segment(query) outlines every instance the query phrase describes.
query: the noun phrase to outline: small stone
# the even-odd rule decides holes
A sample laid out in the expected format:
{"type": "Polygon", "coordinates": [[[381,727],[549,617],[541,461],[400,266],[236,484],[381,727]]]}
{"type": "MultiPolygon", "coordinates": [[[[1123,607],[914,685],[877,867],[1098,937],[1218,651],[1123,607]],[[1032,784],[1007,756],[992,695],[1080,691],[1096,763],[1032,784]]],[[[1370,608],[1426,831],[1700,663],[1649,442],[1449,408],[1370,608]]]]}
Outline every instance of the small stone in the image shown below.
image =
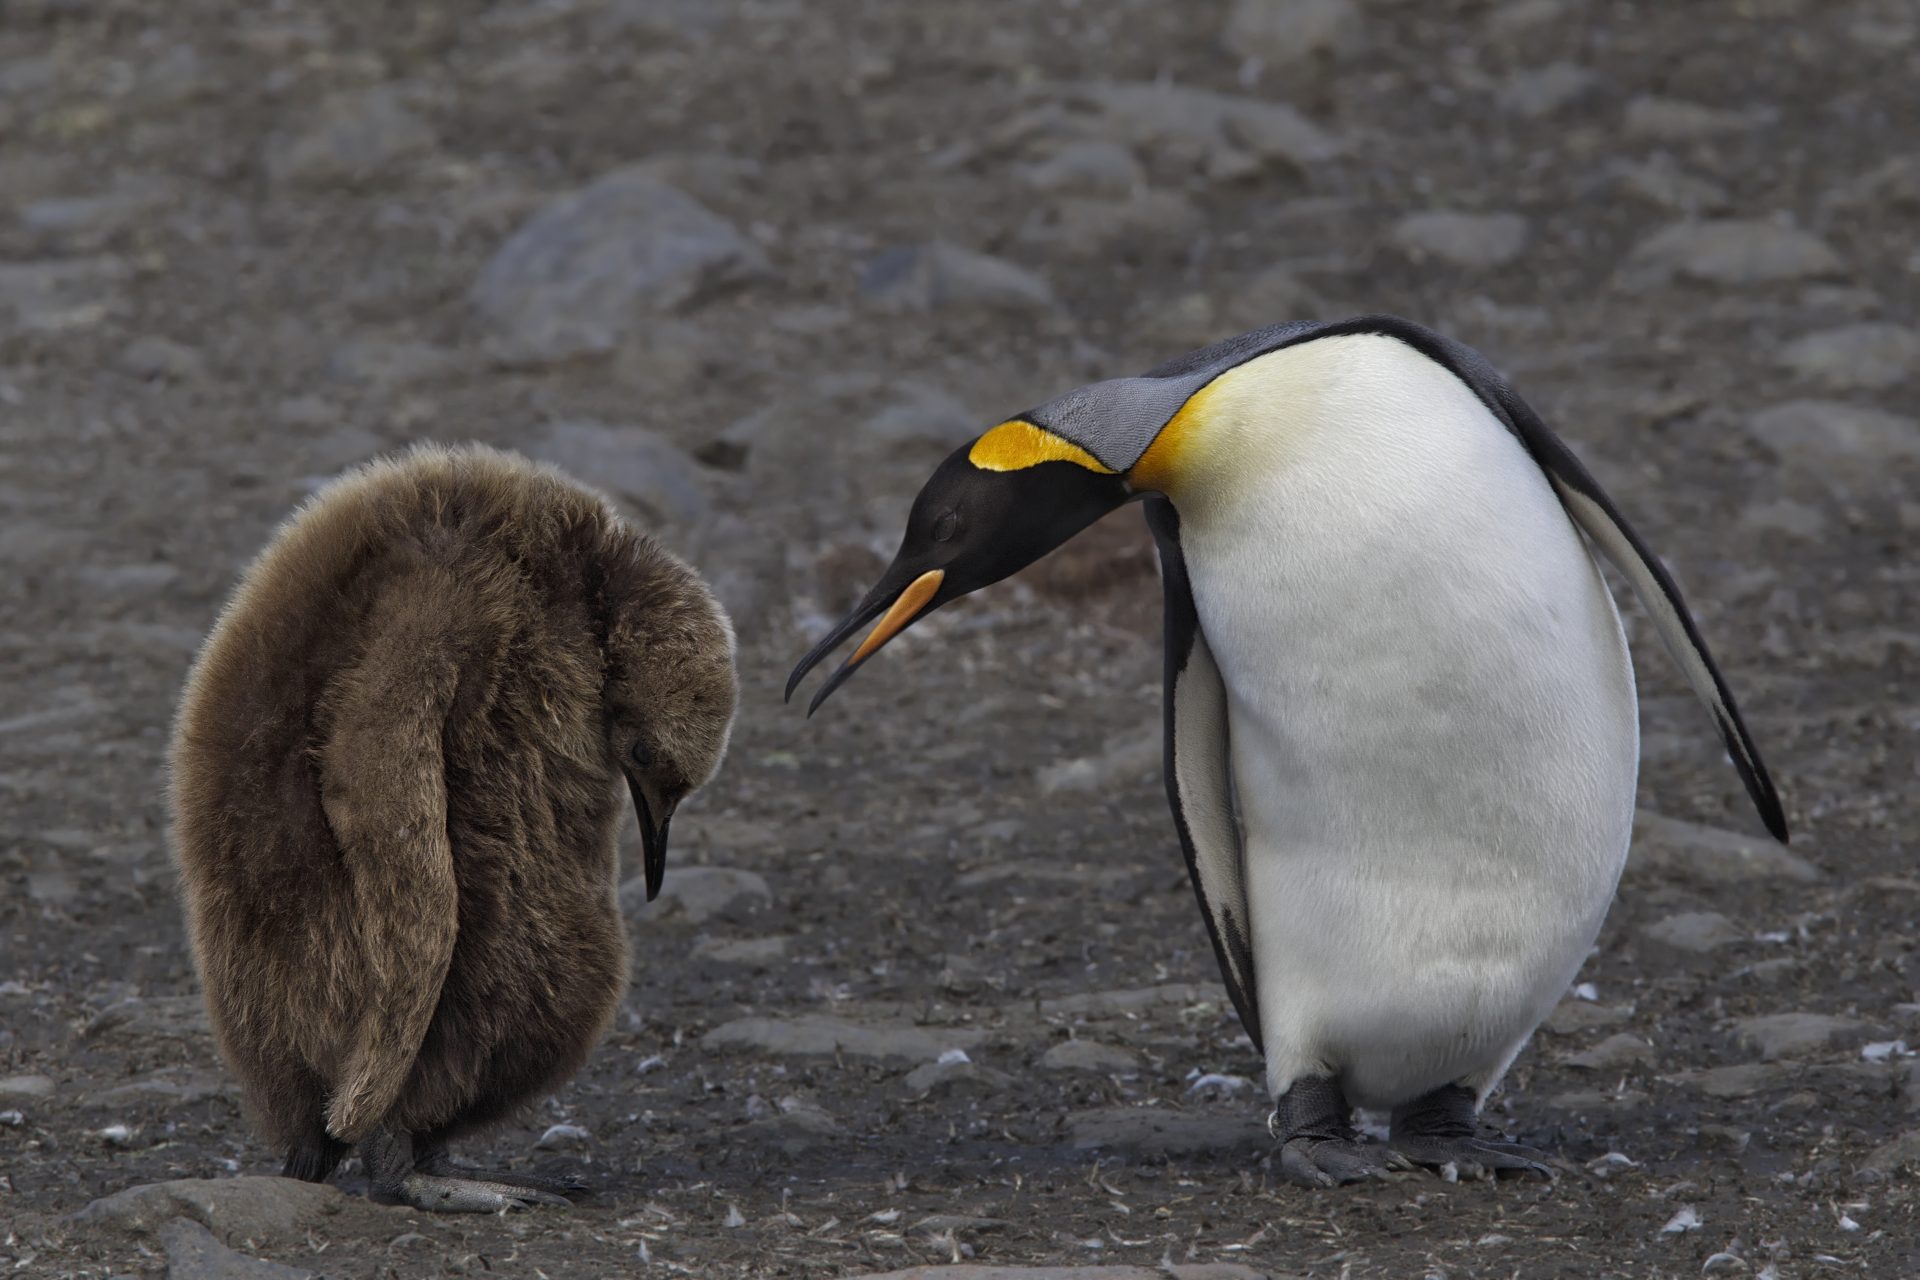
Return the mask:
{"type": "Polygon", "coordinates": [[[819,1105],[788,1096],[780,1101],[777,1112],[756,1120],[742,1130],[742,1136],[758,1145],[775,1148],[789,1156],[795,1156],[846,1138],[844,1127],[819,1105]]]}
{"type": "Polygon", "coordinates": [[[21,204],[14,212],[19,223],[26,231],[55,239],[66,249],[96,248],[119,235],[153,223],[158,214],[176,198],[176,190],[167,180],[131,178],[118,180],[103,194],[80,196],[51,196],[21,204]]]}
{"type": "Polygon", "coordinates": [[[1784,346],[1779,353],[1779,363],[1799,377],[1839,390],[1882,390],[1908,379],[1920,364],[1920,333],[1901,325],[1886,323],[1859,323],[1808,334],[1784,346]]]}
{"type": "Polygon", "coordinates": [[[1340,154],[1342,143],[1288,105],[1157,82],[1085,84],[1075,90],[1074,99],[1100,111],[1105,128],[1122,142],[1168,166],[1200,171],[1217,179],[1253,177],[1241,157],[1257,162],[1256,168],[1288,167],[1301,171],[1340,154]]]}
{"type": "Polygon", "coordinates": [[[1436,210],[1413,214],[1401,219],[1390,232],[1392,240],[1415,261],[1432,258],[1461,268],[1482,269],[1503,265],[1518,257],[1528,241],[1528,223],[1522,216],[1510,213],[1476,213],[1436,210]]]}
{"type": "Polygon", "coordinates": [[[137,339],[122,351],[119,360],[120,367],[132,376],[150,381],[186,382],[196,380],[205,373],[205,361],[199,352],[193,348],[164,337],[148,335],[137,339]]]}
{"type": "Polygon", "coordinates": [[[693,306],[716,290],[766,271],[765,253],[729,223],[686,194],[645,172],[618,171],[554,201],[514,233],[481,271],[469,295],[474,308],[493,326],[495,354],[511,363],[536,364],[605,353],[641,326],[645,315],[693,306]]]}
{"type": "Polygon", "coordinates": [[[1793,1080],[1793,1072],[1785,1064],[1761,1062],[1738,1064],[1678,1073],[1664,1078],[1668,1081],[1715,1098],[1730,1099],[1745,1099],[1770,1090],[1786,1087],[1793,1080]]]}
{"type": "Polygon", "coordinates": [[[1654,1065],[1655,1057],[1652,1047],[1639,1037],[1621,1032],[1607,1038],[1589,1050],[1562,1057],[1564,1065],[1577,1069],[1609,1072],[1654,1065]]]}
{"type": "Polygon", "coordinates": [[[1740,1019],[1733,1022],[1733,1028],[1740,1042],[1757,1050],[1764,1061],[1807,1056],[1844,1042],[1863,1040],[1871,1025],[1857,1019],[1809,1012],[1793,1012],[1740,1019]]]}
{"type": "Polygon", "coordinates": [[[1747,430],[1792,468],[1816,475],[1832,473],[1837,466],[1882,475],[1887,469],[1905,467],[1920,459],[1920,420],[1864,405],[1818,400],[1796,400],[1765,409],[1748,419],[1747,430]]]}
{"type": "Polygon", "coordinates": [[[391,85],[332,94],[311,111],[297,134],[275,140],[268,150],[267,171],[273,182],[306,186],[363,186],[398,172],[402,162],[433,150],[438,141],[432,128],[404,105],[399,94],[391,85]]]}
{"type": "Polygon", "coordinates": [[[782,935],[742,939],[704,939],[693,948],[692,955],[696,958],[720,963],[735,964],[758,968],[770,967],[788,955],[790,939],[782,935]]]}
{"type": "Polygon", "coordinates": [[[1272,1141],[1263,1124],[1245,1115],[1220,1110],[1188,1111],[1167,1107],[1117,1107],[1074,1113],[1069,1119],[1072,1146],[1077,1150],[1106,1149],[1134,1157],[1156,1158],[1169,1156],[1262,1154],[1272,1149],[1272,1141]]]}
{"type": "Polygon", "coordinates": [[[1758,533],[1777,533],[1809,541],[1819,540],[1828,530],[1829,522],[1825,514],[1816,508],[1789,498],[1781,497],[1749,506],[1742,511],[1740,521],[1743,528],[1758,533]]]}
{"type": "Polygon", "coordinates": [[[631,424],[613,425],[595,421],[577,420],[551,423],[527,449],[530,456],[556,465],[593,486],[634,504],[647,520],[693,526],[704,520],[712,508],[713,475],[684,450],[654,430],[631,424]]]}
{"type": "Polygon", "coordinates": [[[1633,845],[1628,864],[1628,874],[1667,877],[1709,885],[1741,884],[1772,880],[1811,884],[1824,878],[1819,869],[1764,834],[1750,835],[1678,820],[1642,810],[1636,814],[1633,845]]]}
{"type": "Polygon", "coordinates": [[[124,306],[119,286],[132,272],[123,260],[110,257],[0,263],[0,337],[10,328],[37,333],[57,333],[90,328],[124,306]]]}
{"type": "Polygon", "coordinates": [[[1912,212],[1920,209],[1920,153],[1890,158],[1857,179],[1838,188],[1827,197],[1827,203],[1844,210],[1871,208],[1912,212]]]}
{"type": "Polygon", "coordinates": [[[1679,950],[1702,953],[1742,940],[1743,935],[1725,916],[1711,912],[1688,912],[1668,916],[1646,927],[1643,932],[1651,940],[1679,950]]]}
{"type": "Polygon", "coordinates": [[[587,1129],[573,1124],[559,1123],[548,1127],[535,1142],[535,1150],[565,1151],[582,1149],[592,1141],[592,1135],[587,1129]]]}
{"type": "Polygon", "coordinates": [[[650,904],[645,899],[645,876],[634,877],[622,885],[619,892],[620,908],[630,918],[643,921],[678,919],[697,925],[720,913],[740,907],[755,909],[770,902],[772,894],[764,877],[753,871],[707,866],[668,867],[658,895],[650,904]]]}
{"type": "Polygon", "coordinates": [[[1838,275],[1845,269],[1840,257],[1823,241],[1805,230],[1757,219],[1710,219],[1672,224],[1643,241],[1629,256],[1630,275],[1636,283],[1656,283],[1676,275],[1711,284],[1731,285],[1762,284],[1838,275]]]}
{"type": "Polygon", "coordinates": [[[902,1084],[909,1093],[918,1098],[965,1084],[975,1085],[984,1091],[999,1092],[1012,1086],[1013,1080],[1004,1073],[968,1060],[944,1057],[940,1060],[919,1065],[902,1077],[902,1084]]]}
{"type": "Polygon", "coordinates": [[[1323,312],[1325,304],[1318,294],[1288,268],[1270,265],[1248,279],[1237,283],[1222,301],[1220,316],[1229,329],[1243,332],[1284,322],[1314,318],[1323,312]]]}
{"type": "Polygon", "coordinates": [[[1731,198],[1725,188],[1698,176],[1680,171],[1671,160],[1661,157],[1642,163],[1622,164],[1615,171],[1624,191],[1664,210],[1696,216],[1718,212],[1731,206],[1731,198]]]}
{"type": "Polygon", "coordinates": [[[1143,189],[1146,182],[1145,173],[1130,148],[1111,141],[1093,140],[1070,142],[1057,148],[1042,158],[1017,169],[1014,176],[1038,192],[1052,196],[1069,195],[1124,199],[1143,189]]]}
{"type": "Polygon", "coordinates": [[[749,1017],[722,1024],[702,1037],[702,1047],[710,1050],[734,1048],[800,1056],[833,1056],[937,1062],[949,1049],[973,1047],[985,1039],[986,1032],[968,1028],[914,1026],[910,1024],[864,1024],[828,1015],[806,1014],[791,1018],[749,1017]]]}
{"type": "Polygon", "coordinates": [[[1275,1273],[1235,1263],[1173,1264],[1158,1267],[1122,1265],[1071,1265],[1031,1267],[1001,1264],[941,1264],[916,1266],[905,1270],[851,1276],[847,1280],[1287,1280],[1275,1273]]]}
{"type": "Polygon", "coordinates": [[[256,1258],[232,1250],[223,1245],[201,1224],[186,1218],[174,1218],[162,1225],[156,1234],[167,1255],[166,1280],[317,1280],[317,1273],[256,1258]]]}
{"type": "Polygon", "coordinates": [[[1083,1071],[1105,1074],[1131,1074],[1139,1071],[1139,1061],[1132,1053],[1120,1048],[1092,1041],[1075,1039],[1054,1045],[1041,1056],[1037,1065],[1045,1071],[1083,1071]]]}
{"type": "Polygon", "coordinates": [[[1050,285],[1035,273],[1002,259],[964,249],[941,240],[925,244],[892,249],[870,260],[862,276],[861,289],[868,298],[886,310],[923,312],[949,308],[1012,312],[1053,310],[1058,303],[1050,285]]]}
{"type": "Polygon", "coordinates": [[[1590,69],[1566,62],[1556,62],[1540,68],[1516,72],[1497,96],[1500,107],[1523,117],[1536,119],[1550,115],[1586,96],[1598,85],[1599,77],[1590,69]]]}
{"type": "Polygon", "coordinates": [[[1596,1029],[1621,1024],[1632,1015],[1628,1007],[1609,1007],[1592,1001],[1577,999],[1564,999],[1550,1014],[1543,1025],[1550,1032],[1562,1035],[1573,1035],[1596,1029]]]}
{"type": "Polygon", "coordinates": [[[1623,124],[1627,135],[1663,141],[1681,141],[1743,131],[1764,122],[1764,116],[1756,113],[1715,108],[1681,100],[1647,96],[1632,99],[1626,109],[1623,124]]]}
{"type": "Polygon", "coordinates": [[[109,1043],[135,1043],[143,1041],[211,1042],[211,1028],[202,1000],[196,996],[131,998],[112,1005],[94,1017],[83,1029],[82,1038],[109,1043]]]}
{"type": "Polygon", "coordinates": [[[1112,744],[1100,756],[1074,758],[1045,765],[1038,771],[1037,780],[1043,793],[1074,792],[1110,792],[1124,785],[1136,782],[1160,769],[1164,750],[1163,736],[1157,731],[1112,744]]]}
{"type": "Polygon", "coordinates": [[[299,1239],[348,1204],[345,1194],[335,1187],[270,1176],[246,1176],[222,1179],[200,1180],[187,1179],[134,1186],[94,1201],[72,1216],[75,1224],[140,1233],[151,1232],[172,1219],[186,1217],[205,1226],[227,1244],[251,1242],[248,1247],[281,1239],[299,1239]]]}
{"type": "Polygon", "coordinates": [[[40,1101],[53,1096],[56,1086],[52,1078],[42,1075],[17,1075],[0,1079],[0,1103],[11,1103],[40,1101]]]}
{"type": "Polygon", "coordinates": [[[1228,52],[1240,58],[1255,60],[1263,67],[1286,71],[1329,66],[1357,55],[1366,45],[1366,27],[1360,8],[1351,0],[1235,0],[1222,33],[1222,42],[1228,52]]]}
{"type": "Polygon", "coordinates": [[[346,381],[393,389],[439,378],[456,370],[462,364],[458,353],[432,344],[392,336],[350,337],[331,353],[326,368],[331,375],[346,381]]]}

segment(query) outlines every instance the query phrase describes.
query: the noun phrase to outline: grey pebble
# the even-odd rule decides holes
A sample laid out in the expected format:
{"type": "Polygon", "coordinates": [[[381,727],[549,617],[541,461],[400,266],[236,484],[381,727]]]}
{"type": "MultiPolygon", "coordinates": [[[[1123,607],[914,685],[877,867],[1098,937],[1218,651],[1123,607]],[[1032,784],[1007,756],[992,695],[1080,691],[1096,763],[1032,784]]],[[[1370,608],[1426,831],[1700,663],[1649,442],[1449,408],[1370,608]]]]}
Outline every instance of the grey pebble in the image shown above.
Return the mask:
{"type": "Polygon", "coordinates": [[[1836,390],[1882,390],[1909,379],[1920,362],[1920,332],[1899,324],[1870,322],[1847,325],[1803,335],[1781,348],[1777,361],[1796,376],[1836,390]]]}
{"type": "Polygon", "coordinates": [[[1366,48],[1367,36],[1364,16],[1353,0],[1235,0],[1221,34],[1221,42],[1228,52],[1244,59],[1253,59],[1266,68],[1292,70],[1315,65],[1325,65],[1351,58],[1366,48]]]}
{"type": "Polygon", "coordinates": [[[1186,1156],[1204,1153],[1214,1158],[1243,1154],[1263,1154],[1273,1147],[1265,1125],[1251,1115],[1220,1110],[1188,1111],[1163,1106],[1105,1108],[1076,1113],[1069,1117],[1070,1141],[1074,1149],[1104,1149],[1136,1157],[1186,1156]]]}
{"type": "Polygon", "coordinates": [[[637,425],[577,420],[555,422],[545,427],[526,448],[531,457],[554,464],[615,497],[629,501],[651,522],[671,522],[684,528],[701,523],[711,511],[719,478],[677,445],[655,431],[637,425]]]}
{"type": "Polygon", "coordinates": [[[1617,1071],[1639,1066],[1651,1066],[1655,1060],[1654,1050],[1644,1039],[1627,1033],[1616,1033],[1587,1050],[1562,1056],[1563,1064],[1574,1069],[1593,1071],[1617,1071]]]}
{"type": "Polygon", "coordinates": [[[205,358],[196,349],[168,338],[156,335],[146,335],[136,339],[121,352],[118,363],[121,369],[139,379],[189,382],[201,378],[206,370],[205,358]]]}
{"type": "Polygon", "coordinates": [[[1731,1026],[1740,1043],[1758,1051],[1763,1062],[1784,1058],[1804,1057],[1843,1043],[1863,1040],[1872,1028],[1870,1024],[1855,1018],[1809,1012],[1791,1012],[1738,1019],[1731,1026]]]}
{"type": "Polygon", "coordinates": [[[767,905],[772,897],[765,877],[748,870],[708,866],[668,867],[658,895],[650,904],[645,899],[645,877],[634,877],[623,884],[618,892],[622,911],[631,919],[647,921],[675,919],[698,925],[714,916],[737,907],[752,908],[767,905]]]}
{"type": "Polygon", "coordinates": [[[790,1018],[750,1017],[725,1023],[704,1035],[700,1044],[707,1050],[734,1048],[800,1056],[832,1056],[936,1062],[946,1052],[978,1045],[987,1033],[969,1028],[916,1026],[908,1023],[877,1024],[861,1023],[825,1014],[805,1014],[790,1018]]]}
{"type": "Polygon", "coordinates": [[[1058,305],[1052,288],[1041,276],[1017,264],[941,241],[891,249],[868,261],[861,278],[861,291],[872,302],[886,310],[924,312],[950,308],[996,311],[1047,311],[1058,305]]]}
{"type": "Polygon", "coordinates": [[[1119,1047],[1088,1040],[1074,1039],[1053,1045],[1038,1060],[1039,1069],[1051,1071],[1083,1071],[1104,1074],[1126,1074],[1138,1072],[1140,1066],[1139,1059],[1132,1053],[1119,1047]]]}
{"type": "Polygon", "coordinates": [[[1670,818],[1641,809],[1636,816],[1627,874],[1673,878],[1707,885],[1744,883],[1767,880],[1812,883],[1824,878],[1819,868],[1761,833],[1735,832],[1670,818]]]}
{"type": "Polygon", "coordinates": [[[1685,912],[1665,917],[1646,927],[1643,932],[1646,937],[1660,944],[1683,951],[1700,953],[1740,941],[1744,935],[1724,916],[1713,912],[1685,912]]]}
{"type": "Polygon", "coordinates": [[[1529,235],[1526,218],[1509,212],[1482,213],[1434,210],[1408,215],[1395,224],[1389,236],[1402,251],[1416,260],[1435,259],[1457,267],[1484,269],[1509,263],[1523,252],[1529,235]]]}
{"type": "Polygon", "coordinates": [[[364,186],[402,172],[402,162],[432,151],[438,142],[432,127],[404,104],[400,92],[391,85],[334,93],[307,113],[297,133],[276,139],[269,147],[266,168],[273,182],[310,186],[364,186]]]}
{"type": "Polygon", "coordinates": [[[1563,61],[1514,73],[1497,97],[1501,108],[1526,118],[1534,119],[1548,116],[1588,95],[1599,83],[1599,76],[1589,68],[1563,61]]]}
{"type": "Polygon", "coordinates": [[[1760,219],[1710,219],[1672,224],[1647,238],[1632,251],[1627,265],[1631,283],[1655,283],[1678,276],[1713,284],[1736,285],[1763,284],[1838,275],[1844,265],[1834,250],[1812,232],[1760,219]]]}

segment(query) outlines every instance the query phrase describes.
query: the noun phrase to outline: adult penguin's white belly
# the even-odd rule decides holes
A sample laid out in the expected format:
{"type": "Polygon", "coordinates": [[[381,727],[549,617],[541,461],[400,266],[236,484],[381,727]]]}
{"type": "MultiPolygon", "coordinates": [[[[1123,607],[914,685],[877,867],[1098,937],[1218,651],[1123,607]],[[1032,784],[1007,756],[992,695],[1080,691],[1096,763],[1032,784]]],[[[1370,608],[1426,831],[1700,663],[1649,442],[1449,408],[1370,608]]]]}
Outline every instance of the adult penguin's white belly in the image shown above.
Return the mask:
{"type": "Polygon", "coordinates": [[[1485,1092],[1564,991],[1598,932],[1628,851],[1639,753],[1633,676],[1618,616],[1595,562],[1539,467],[1461,381],[1393,339],[1365,335],[1321,340],[1292,360],[1267,360],[1215,385],[1202,452],[1207,478],[1176,497],[1198,615],[1228,690],[1233,780],[1243,827],[1249,917],[1270,1086],[1276,1097],[1301,1075],[1334,1075],[1356,1105],[1388,1108],[1454,1080],[1485,1092]]]}

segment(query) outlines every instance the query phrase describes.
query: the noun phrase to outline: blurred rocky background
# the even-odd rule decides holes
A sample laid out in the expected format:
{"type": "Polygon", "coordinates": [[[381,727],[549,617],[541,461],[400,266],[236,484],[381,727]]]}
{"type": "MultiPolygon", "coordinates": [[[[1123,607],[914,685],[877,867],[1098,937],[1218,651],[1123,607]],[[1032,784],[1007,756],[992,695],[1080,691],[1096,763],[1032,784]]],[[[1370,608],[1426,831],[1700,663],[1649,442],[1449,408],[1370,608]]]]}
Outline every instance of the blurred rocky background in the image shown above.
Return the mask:
{"type": "Polygon", "coordinates": [[[25,1275],[860,1275],[932,1264],[1076,1266],[1073,1276],[1893,1276],[1920,1272],[1920,947],[1915,734],[1920,728],[1920,14],[1908,0],[1130,0],[503,0],[469,3],[0,0],[0,1265],[25,1275]],[[1158,580],[1137,513],[1123,511],[1035,570],[925,622],[810,723],[778,700],[784,671],[890,556],[911,493],[944,453],[1012,411],[1262,323],[1376,310],[1410,315],[1482,348],[1587,460],[1682,580],[1790,803],[1794,847],[1767,845],[1709,726],[1631,605],[1645,713],[1641,836],[1619,901],[1579,986],[1521,1059],[1490,1121],[1567,1157],[1556,1184],[1454,1184],[1430,1177],[1315,1195],[1275,1183],[1258,1061],[1227,1007],[1159,792],[1158,580]],[[571,1214],[448,1220],[366,1205],[350,1167],[336,1190],[254,1178],[277,1167],[246,1127],[201,1015],[165,854],[163,749],[177,686],[238,570],[290,508],[341,467],[424,438],[482,440],[553,460],[606,489],[715,579],[740,624],[745,700],[727,771],[681,818],[667,894],[633,916],[635,984],[614,1034],[579,1080],[476,1157],[584,1165],[601,1194],[571,1214]]]}

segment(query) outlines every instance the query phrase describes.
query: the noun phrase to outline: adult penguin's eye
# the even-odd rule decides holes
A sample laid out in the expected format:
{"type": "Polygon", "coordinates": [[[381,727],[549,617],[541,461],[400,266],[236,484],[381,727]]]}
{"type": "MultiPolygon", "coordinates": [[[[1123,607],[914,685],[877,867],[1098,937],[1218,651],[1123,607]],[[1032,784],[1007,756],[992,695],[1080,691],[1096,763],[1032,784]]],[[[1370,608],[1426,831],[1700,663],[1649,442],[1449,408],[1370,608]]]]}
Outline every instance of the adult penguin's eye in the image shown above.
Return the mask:
{"type": "Polygon", "coordinates": [[[960,518],[958,509],[945,511],[935,519],[930,535],[933,541],[942,543],[951,540],[960,529],[960,518]]]}
{"type": "Polygon", "coordinates": [[[636,740],[630,750],[630,757],[635,766],[644,771],[652,769],[655,763],[655,755],[651,746],[645,740],[636,740]]]}

